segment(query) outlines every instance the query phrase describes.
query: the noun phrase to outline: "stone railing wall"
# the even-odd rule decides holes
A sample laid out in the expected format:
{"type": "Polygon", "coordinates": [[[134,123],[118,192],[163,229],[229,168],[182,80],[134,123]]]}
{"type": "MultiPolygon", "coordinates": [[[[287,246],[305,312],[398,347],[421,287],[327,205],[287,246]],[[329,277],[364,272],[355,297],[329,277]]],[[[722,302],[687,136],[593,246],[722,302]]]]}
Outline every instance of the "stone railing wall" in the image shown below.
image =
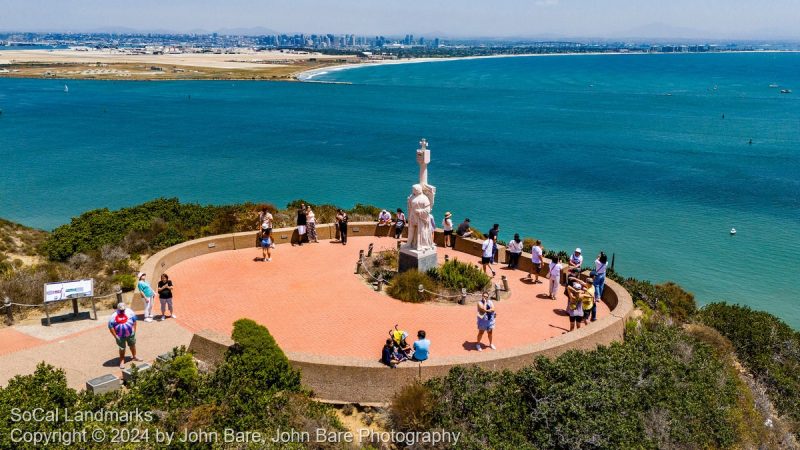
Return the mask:
{"type": "MultiPolygon", "coordinates": [[[[286,352],[293,366],[302,370],[303,383],[314,391],[318,398],[334,402],[377,404],[388,402],[399,388],[417,379],[424,380],[445,375],[453,366],[469,364],[492,370],[515,370],[527,366],[538,356],[554,357],[573,349],[590,350],[600,346],[622,341],[626,322],[634,307],[630,295],[623,287],[611,280],[607,280],[603,299],[612,312],[589,326],[530,345],[509,349],[455,357],[437,358],[435,363],[405,363],[398,369],[389,369],[378,361],[379,347],[374,361],[286,352]]],[[[208,253],[241,249],[256,246],[256,232],[252,231],[200,238],[165,249],[148,258],[141,270],[147,273],[151,280],[157,280],[163,272],[179,262],[208,253]]],[[[364,236],[391,235],[393,227],[379,227],[373,222],[354,222],[349,224],[349,237],[364,236]]],[[[481,253],[481,241],[456,237],[455,250],[478,258],[481,253]]],[[[296,238],[296,230],[292,228],[273,229],[273,236],[277,245],[293,242],[296,238]]],[[[319,239],[336,239],[336,228],[330,224],[319,224],[317,230],[319,239]]],[[[520,270],[529,270],[530,255],[525,253],[520,261],[520,270]]],[[[443,245],[443,233],[437,229],[435,240],[439,245],[443,245]]],[[[501,246],[499,258],[504,261],[505,249],[501,246]]]]}

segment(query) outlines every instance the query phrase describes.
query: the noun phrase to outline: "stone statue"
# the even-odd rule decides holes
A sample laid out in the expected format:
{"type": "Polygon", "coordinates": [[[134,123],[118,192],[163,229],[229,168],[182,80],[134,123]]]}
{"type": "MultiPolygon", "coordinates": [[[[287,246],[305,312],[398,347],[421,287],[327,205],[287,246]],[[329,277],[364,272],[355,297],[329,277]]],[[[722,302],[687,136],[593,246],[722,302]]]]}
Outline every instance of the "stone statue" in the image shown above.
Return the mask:
{"type": "Polygon", "coordinates": [[[433,228],[431,222],[431,216],[434,203],[436,188],[428,184],[427,175],[427,166],[430,161],[430,151],[427,147],[427,141],[423,138],[420,142],[420,147],[417,151],[417,161],[420,167],[419,183],[412,186],[412,192],[407,201],[408,215],[408,241],[405,247],[410,250],[423,251],[435,248],[432,238],[433,228]]]}

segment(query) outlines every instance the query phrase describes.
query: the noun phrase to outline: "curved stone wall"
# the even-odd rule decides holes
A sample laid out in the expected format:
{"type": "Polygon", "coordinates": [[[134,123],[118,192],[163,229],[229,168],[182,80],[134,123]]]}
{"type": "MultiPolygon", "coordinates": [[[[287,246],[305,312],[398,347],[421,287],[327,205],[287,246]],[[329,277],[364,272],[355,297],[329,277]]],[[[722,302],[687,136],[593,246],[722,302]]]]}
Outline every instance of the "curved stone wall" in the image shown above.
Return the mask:
{"type": "MultiPolygon", "coordinates": [[[[554,357],[569,350],[589,350],[623,340],[626,321],[633,310],[633,302],[628,292],[617,283],[607,279],[603,299],[611,310],[611,314],[586,327],[535,344],[504,350],[446,358],[437,358],[436,363],[406,363],[393,371],[377,361],[367,361],[320,355],[309,355],[286,352],[293,365],[302,371],[303,383],[314,391],[319,399],[331,402],[377,404],[387,403],[398,389],[416,379],[424,380],[445,375],[454,366],[467,364],[476,365],[489,370],[515,370],[527,366],[538,356],[554,357]]],[[[146,260],[141,269],[152,280],[157,280],[163,272],[179,262],[208,253],[241,249],[256,246],[256,231],[204,237],[162,250],[146,260]]],[[[391,227],[379,227],[373,222],[355,222],[349,224],[349,236],[368,236],[387,235],[393,231],[391,227]]],[[[455,249],[470,255],[480,256],[480,240],[456,238],[455,249]]],[[[290,243],[296,239],[296,231],[293,227],[273,230],[276,245],[290,243]]],[[[331,224],[317,224],[318,239],[336,239],[336,228],[331,224]]],[[[528,270],[531,256],[525,252],[520,262],[520,270],[528,270]]],[[[436,241],[440,246],[443,242],[442,230],[436,230],[436,241]]],[[[499,258],[504,258],[505,249],[501,247],[499,258]]],[[[133,305],[137,309],[142,309],[141,305],[133,305]]]]}

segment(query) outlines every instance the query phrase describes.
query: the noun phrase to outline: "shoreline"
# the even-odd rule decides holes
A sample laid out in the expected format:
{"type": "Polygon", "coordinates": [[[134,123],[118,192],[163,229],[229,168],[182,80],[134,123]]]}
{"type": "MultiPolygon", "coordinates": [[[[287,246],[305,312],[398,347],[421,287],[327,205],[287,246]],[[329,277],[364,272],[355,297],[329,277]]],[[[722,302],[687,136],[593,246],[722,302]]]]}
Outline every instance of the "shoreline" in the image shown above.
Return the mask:
{"type": "Polygon", "coordinates": [[[751,53],[798,53],[800,50],[763,50],[755,51],[741,50],[718,52],[647,53],[641,52],[531,53],[441,57],[424,57],[401,59],[364,60],[355,55],[326,55],[318,53],[286,53],[275,51],[254,52],[250,51],[228,54],[199,54],[195,53],[154,55],[139,55],[97,51],[83,52],[68,50],[0,50],[0,78],[73,80],[174,81],[218,80],[223,81],[280,81],[334,84],[351,84],[345,81],[317,81],[315,77],[333,72],[381,65],[422,63],[501,58],[576,56],[665,55],[751,53]],[[10,58],[21,55],[22,59],[10,58]]]}
{"type": "Polygon", "coordinates": [[[468,56],[460,57],[442,57],[414,58],[390,60],[375,60],[352,64],[341,64],[303,71],[295,75],[295,81],[314,83],[339,84],[352,84],[348,82],[336,81],[316,81],[311,78],[329,73],[352,69],[384,65],[425,63],[470,60],[502,58],[541,57],[576,56],[598,56],[607,55],[611,56],[638,55],[661,55],[716,54],[714,55],[752,53],[756,54],[773,53],[800,53],[800,50],[761,50],[757,51],[741,50],[719,52],[686,52],[664,53],[626,52],[592,52],[578,53],[574,52],[550,53],[509,54],[468,56]]]}

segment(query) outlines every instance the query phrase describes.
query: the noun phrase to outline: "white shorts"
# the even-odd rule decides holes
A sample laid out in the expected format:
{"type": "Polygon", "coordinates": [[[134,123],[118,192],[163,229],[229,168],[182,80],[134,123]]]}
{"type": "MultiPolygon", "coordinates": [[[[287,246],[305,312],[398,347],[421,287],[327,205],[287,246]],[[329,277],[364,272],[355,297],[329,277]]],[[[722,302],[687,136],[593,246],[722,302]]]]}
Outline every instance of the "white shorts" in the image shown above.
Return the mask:
{"type": "Polygon", "coordinates": [[[298,233],[301,235],[306,234],[306,226],[304,225],[300,225],[298,226],[297,227],[298,233]]]}

